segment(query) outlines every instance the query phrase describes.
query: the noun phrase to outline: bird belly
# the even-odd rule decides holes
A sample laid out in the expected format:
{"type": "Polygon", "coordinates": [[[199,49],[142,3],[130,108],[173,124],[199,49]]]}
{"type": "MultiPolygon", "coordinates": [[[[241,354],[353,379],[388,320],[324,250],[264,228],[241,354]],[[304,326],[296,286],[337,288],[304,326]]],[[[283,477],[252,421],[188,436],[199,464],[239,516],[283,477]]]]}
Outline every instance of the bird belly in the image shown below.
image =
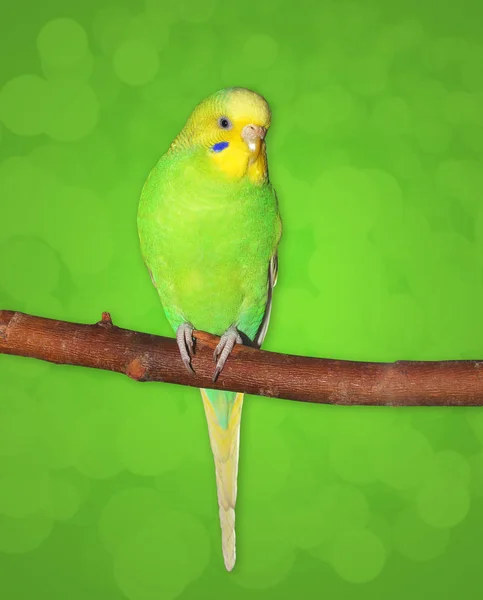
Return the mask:
{"type": "Polygon", "coordinates": [[[184,320],[190,322],[196,329],[210,332],[216,335],[221,335],[231,324],[236,324],[242,310],[245,298],[243,287],[241,283],[241,273],[236,264],[229,264],[225,261],[211,257],[204,260],[196,260],[178,261],[173,271],[173,277],[164,294],[160,293],[163,304],[172,304],[176,305],[184,320]]]}
{"type": "Polygon", "coordinates": [[[190,322],[196,329],[220,335],[232,325],[239,325],[245,314],[250,314],[246,331],[242,329],[249,337],[253,337],[262,319],[266,302],[267,290],[268,259],[259,257],[258,244],[251,244],[249,240],[235,236],[222,235],[213,229],[209,235],[199,230],[195,234],[188,237],[172,231],[160,237],[160,251],[155,254],[162,259],[155,269],[155,279],[159,294],[169,321],[175,330],[182,321],[190,322]]]}

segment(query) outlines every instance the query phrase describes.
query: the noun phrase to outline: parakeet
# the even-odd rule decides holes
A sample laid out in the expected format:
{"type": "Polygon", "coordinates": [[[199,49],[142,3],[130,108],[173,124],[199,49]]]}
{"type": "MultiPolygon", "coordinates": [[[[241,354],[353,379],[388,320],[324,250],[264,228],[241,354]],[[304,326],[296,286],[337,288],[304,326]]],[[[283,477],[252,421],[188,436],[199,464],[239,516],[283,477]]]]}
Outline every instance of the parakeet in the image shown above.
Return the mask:
{"type": "MultiPolygon", "coordinates": [[[[282,231],[277,198],[268,176],[265,136],[272,120],[268,102],[260,95],[248,89],[233,87],[213,93],[196,106],[181,131],[151,171],[143,188],[138,209],[138,230],[143,258],[161,300],[167,319],[175,332],[182,360],[191,371],[191,356],[195,350],[193,330],[203,330],[221,337],[214,354],[214,380],[218,376],[235,344],[240,343],[260,347],[266,334],[271,309],[272,291],[277,279],[277,251],[282,231]]],[[[215,466],[224,563],[230,572],[235,564],[235,519],[240,423],[243,393],[201,389],[215,466]]]]}

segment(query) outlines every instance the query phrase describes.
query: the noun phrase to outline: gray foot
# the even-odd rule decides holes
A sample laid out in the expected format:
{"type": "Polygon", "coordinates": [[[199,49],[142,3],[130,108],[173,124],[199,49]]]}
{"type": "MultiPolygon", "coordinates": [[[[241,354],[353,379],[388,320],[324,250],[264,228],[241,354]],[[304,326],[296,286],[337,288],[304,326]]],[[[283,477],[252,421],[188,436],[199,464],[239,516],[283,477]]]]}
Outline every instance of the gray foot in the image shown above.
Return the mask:
{"type": "Polygon", "coordinates": [[[231,326],[221,337],[219,342],[214,352],[214,359],[216,363],[215,371],[213,377],[213,381],[214,383],[223,368],[229,355],[233,349],[236,343],[242,344],[242,340],[235,326],[231,326]]]}
{"type": "Polygon", "coordinates": [[[181,357],[186,367],[190,372],[194,374],[194,371],[191,365],[191,357],[194,352],[193,336],[192,335],[193,331],[193,327],[188,323],[182,323],[178,328],[176,334],[176,338],[181,357]]]}

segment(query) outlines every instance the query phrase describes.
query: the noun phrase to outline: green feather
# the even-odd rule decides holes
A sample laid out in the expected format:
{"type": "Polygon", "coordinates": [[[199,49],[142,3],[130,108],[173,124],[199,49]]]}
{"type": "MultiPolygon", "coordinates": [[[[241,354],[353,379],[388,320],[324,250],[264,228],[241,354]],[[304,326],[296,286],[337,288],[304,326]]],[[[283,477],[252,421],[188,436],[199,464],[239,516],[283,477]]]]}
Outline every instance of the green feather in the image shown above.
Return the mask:
{"type": "Polygon", "coordinates": [[[151,172],[142,193],[138,214],[138,226],[143,256],[159,294],[167,317],[174,330],[183,322],[189,322],[196,328],[221,336],[233,323],[252,341],[262,321],[267,302],[269,262],[275,251],[280,233],[277,200],[271,184],[267,181],[260,184],[253,183],[248,178],[230,179],[223,177],[210,162],[205,149],[194,147],[165,154],[151,172]]]}

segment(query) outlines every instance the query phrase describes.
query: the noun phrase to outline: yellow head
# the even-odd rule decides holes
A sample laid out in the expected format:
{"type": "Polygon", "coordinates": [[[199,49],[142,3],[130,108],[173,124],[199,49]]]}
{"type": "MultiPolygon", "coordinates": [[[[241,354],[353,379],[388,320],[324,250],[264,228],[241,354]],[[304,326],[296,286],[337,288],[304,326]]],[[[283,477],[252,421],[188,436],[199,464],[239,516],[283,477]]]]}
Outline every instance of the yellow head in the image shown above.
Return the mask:
{"type": "Polygon", "coordinates": [[[171,145],[172,150],[182,147],[195,146],[204,149],[209,159],[218,169],[229,177],[238,179],[247,176],[254,182],[263,182],[267,176],[267,166],[265,144],[265,135],[270,125],[271,115],[268,104],[262,96],[247,89],[234,87],[217,91],[201,102],[193,111],[183,129],[171,145]]]}

